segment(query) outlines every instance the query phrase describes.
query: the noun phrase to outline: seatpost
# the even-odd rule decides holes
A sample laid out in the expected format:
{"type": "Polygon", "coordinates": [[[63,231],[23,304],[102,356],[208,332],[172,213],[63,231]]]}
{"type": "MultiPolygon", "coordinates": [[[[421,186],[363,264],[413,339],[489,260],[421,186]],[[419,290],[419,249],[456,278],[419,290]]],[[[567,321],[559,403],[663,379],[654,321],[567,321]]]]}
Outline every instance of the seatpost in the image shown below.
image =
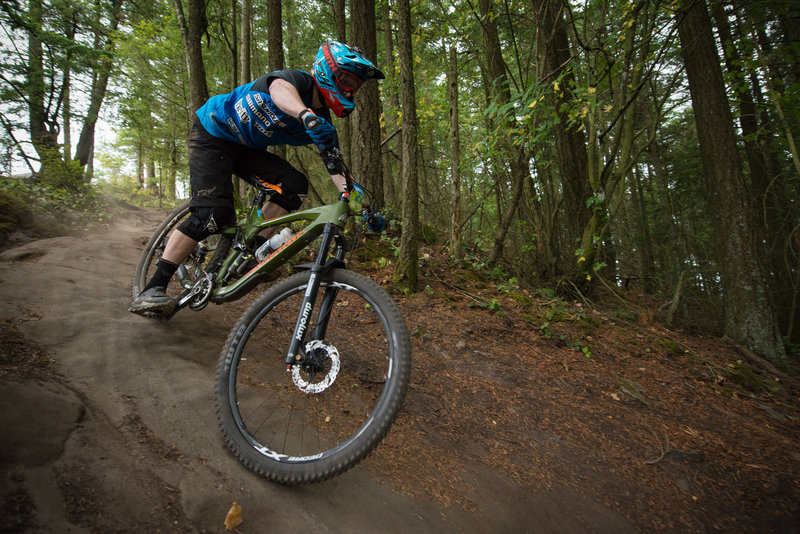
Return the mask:
{"type": "Polygon", "coordinates": [[[267,195],[266,191],[257,188],[257,192],[254,197],[252,205],[253,208],[260,209],[266,200],[267,195]]]}

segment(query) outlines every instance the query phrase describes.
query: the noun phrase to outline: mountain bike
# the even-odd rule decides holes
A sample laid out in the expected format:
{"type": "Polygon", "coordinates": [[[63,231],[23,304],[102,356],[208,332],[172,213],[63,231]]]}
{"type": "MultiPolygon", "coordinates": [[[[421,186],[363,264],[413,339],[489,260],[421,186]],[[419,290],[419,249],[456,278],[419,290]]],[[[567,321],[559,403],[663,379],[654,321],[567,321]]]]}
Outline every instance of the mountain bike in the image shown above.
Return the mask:
{"type": "MultiPolygon", "coordinates": [[[[369,221],[373,215],[347,172],[348,191],[333,203],[264,221],[260,208],[274,189],[259,187],[244,221],[199,245],[179,269],[168,291],[177,297],[177,308],[202,309],[210,302],[219,304],[239,299],[320,238],[314,262],[293,266],[294,273],[271,286],[248,307],[229,334],[218,363],[215,380],[216,414],[226,445],[247,468],[272,481],[291,485],[322,481],[348,470],[368,455],[384,437],[399,412],[409,384],[411,361],[410,336],[396,303],[375,281],[346,268],[347,241],[344,235],[347,217],[357,215],[369,221]],[[296,224],[300,229],[289,241],[260,261],[254,259],[254,238],[265,227],[296,224]]],[[[189,213],[188,202],[168,216],[147,244],[135,274],[132,293],[135,297],[145,284],[171,233],[189,213]]]]}

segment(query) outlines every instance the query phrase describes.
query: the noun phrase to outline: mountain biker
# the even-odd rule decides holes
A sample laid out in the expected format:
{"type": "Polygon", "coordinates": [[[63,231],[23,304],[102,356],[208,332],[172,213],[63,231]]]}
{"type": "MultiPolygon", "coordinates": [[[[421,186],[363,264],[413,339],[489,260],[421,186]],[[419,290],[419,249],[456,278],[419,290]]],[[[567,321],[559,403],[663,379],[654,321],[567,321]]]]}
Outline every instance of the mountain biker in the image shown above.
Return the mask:
{"type": "MultiPolygon", "coordinates": [[[[358,48],[330,40],[319,47],[311,73],[292,69],[273,71],[228,93],[212,97],[198,110],[188,138],[188,154],[191,190],[191,214],[172,234],[151,278],[129,308],[132,313],[166,315],[174,310],[177,301],[166,294],[166,286],[178,268],[200,241],[235,222],[232,173],[254,183],[260,181],[279,186],[282,191],[265,204],[262,211],[266,220],[298,210],[308,189],[308,178],[280,157],[266,150],[268,146],[316,144],[322,155],[338,147],[337,132],[331,123],[330,110],[338,117],[346,117],[355,107],[354,94],[369,79],[384,79],[384,75],[358,48]]],[[[340,192],[344,192],[345,178],[335,165],[326,164],[333,182],[340,192]]],[[[276,230],[268,227],[259,238],[266,239],[276,230]]]]}

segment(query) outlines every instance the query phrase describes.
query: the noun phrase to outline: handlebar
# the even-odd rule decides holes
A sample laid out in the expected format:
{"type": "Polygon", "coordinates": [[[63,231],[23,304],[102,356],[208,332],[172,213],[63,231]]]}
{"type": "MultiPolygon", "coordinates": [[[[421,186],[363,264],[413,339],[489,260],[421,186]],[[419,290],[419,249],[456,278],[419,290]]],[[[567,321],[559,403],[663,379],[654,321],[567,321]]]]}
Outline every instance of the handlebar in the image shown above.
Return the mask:
{"type": "MultiPolygon", "coordinates": [[[[345,185],[346,191],[339,196],[341,201],[349,202],[351,198],[350,193],[356,191],[362,196],[364,193],[363,187],[355,183],[351,174],[344,161],[344,156],[337,147],[319,152],[329,174],[340,174],[345,177],[346,184],[345,185]]],[[[364,220],[369,230],[376,233],[381,233],[385,226],[385,218],[378,213],[371,211],[369,207],[366,203],[362,203],[360,210],[360,215],[364,220]]]]}
{"type": "Polygon", "coordinates": [[[353,185],[353,179],[351,174],[344,161],[344,156],[337,146],[335,148],[320,151],[320,155],[326,168],[330,174],[340,174],[344,176],[346,181],[346,187],[347,191],[352,191],[353,185]]]}

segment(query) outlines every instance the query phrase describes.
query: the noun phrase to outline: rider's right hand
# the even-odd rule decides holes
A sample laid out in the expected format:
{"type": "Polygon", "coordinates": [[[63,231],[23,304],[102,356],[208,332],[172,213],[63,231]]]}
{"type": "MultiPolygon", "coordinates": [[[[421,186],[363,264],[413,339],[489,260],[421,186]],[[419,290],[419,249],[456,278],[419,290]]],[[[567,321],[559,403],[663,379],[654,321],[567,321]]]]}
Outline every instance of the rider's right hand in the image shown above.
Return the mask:
{"type": "Polygon", "coordinates": [[[306,124],[306,132],[312,140],[321,151],[326,151],[332,149],[337,146],[337,134],[335,129],[332,124],[321,117],[315,116],[313,121],[304,121],[306,124]]]}

